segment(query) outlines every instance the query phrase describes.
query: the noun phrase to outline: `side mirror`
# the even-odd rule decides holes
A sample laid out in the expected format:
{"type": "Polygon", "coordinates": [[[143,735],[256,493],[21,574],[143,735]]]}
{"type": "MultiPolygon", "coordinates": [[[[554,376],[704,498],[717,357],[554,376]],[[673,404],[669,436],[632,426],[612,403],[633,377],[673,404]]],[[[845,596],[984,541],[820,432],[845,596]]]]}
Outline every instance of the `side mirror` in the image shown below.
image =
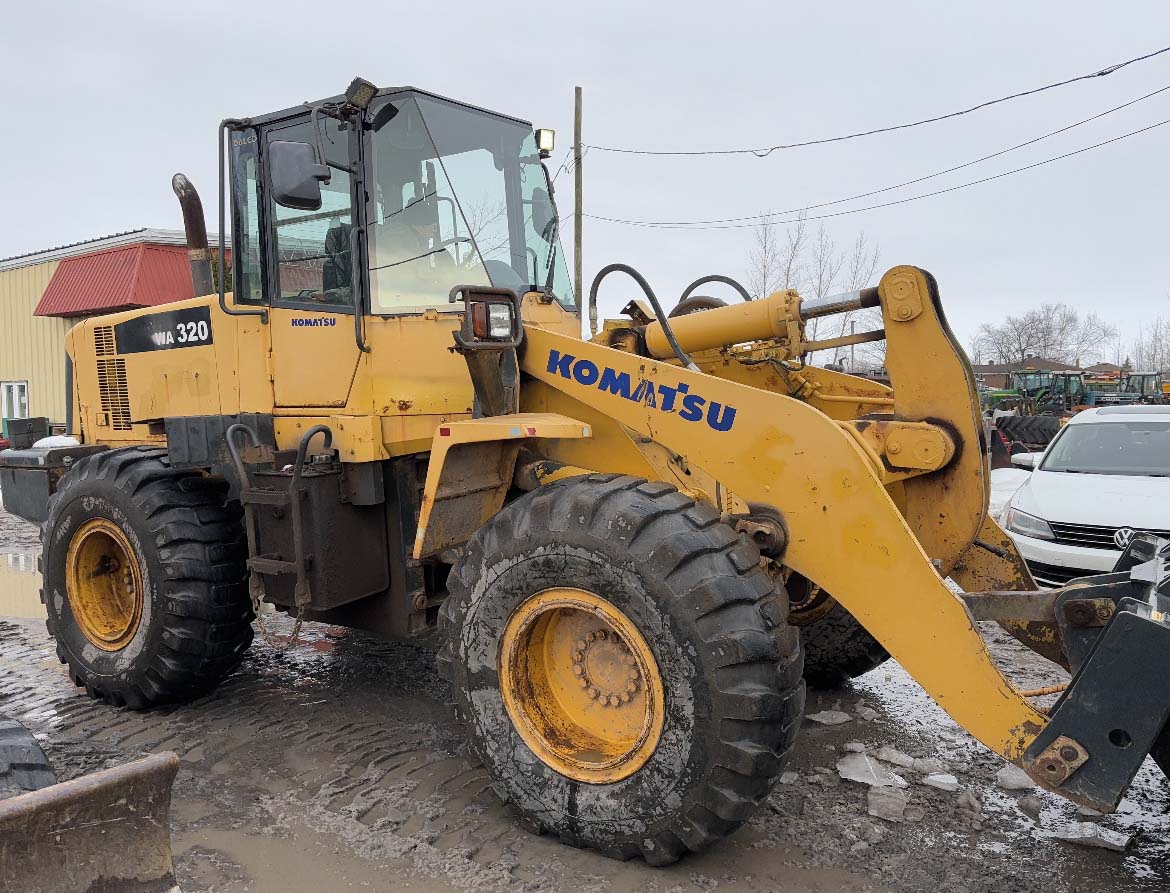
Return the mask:
{"type": "Polygon", "coordinates": [[[321,183],[327,183],[331,180],[328,166],[318,163],[314,149],[308,142],[274,141],[267,146],[267,157],[270,185],[274,201],[281,206],[297,210],[314,211],[322,207],[321,183]]]}
{"type": "Polygon", "coordinates": [[[1018,467],[1026,469],[1030,471],[1036,468],[1043,456],[1043,453],[1036,452],[1034,453],[1020,453],[1012,454],[1011,459],[1012,464],[1018,467]]]}

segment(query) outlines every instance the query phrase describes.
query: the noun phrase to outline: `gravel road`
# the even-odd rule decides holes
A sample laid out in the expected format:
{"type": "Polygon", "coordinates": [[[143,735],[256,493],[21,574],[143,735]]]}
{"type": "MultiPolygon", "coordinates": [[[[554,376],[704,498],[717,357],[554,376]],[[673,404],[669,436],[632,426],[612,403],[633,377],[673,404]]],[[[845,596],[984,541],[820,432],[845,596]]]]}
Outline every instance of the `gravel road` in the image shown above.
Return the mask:
{"type": "MultiPolygon", "coordinates": [[[[213,694],[194,703],[136,713],[95,705],[71,686],[36,615],[36,529],[0,512],[0,605],[9,616],[0,620],[0,710],[26,723],[42,740],[61,777],[72,777],[158,750],[176,750],[183,765],[175,786],[171,828],[183,891],[454,890],[593,890],[601,893],[711,891],[1008,891],[1165,891],[1170,877],[1170,785],[1149,762],[1118,814],[1095,821],[1135,836],[1127,854],[1085,848],[1043,835],[1083,816],[1055,795],[1004,791],[995,779],[1002,762],[967,736],[932,703],[898,665],[891,662],[839,692],[810,696],[808,714],[841,711],[848,719],[837,726],[806,721],[787,775],[749,825],[713,850],[664,870],[638,862],[618,863],[529,835],[491,791],[483,770],[466,762],[451,716],[449,692],[433,671],[433,643],[384,643],[343,629],[309,624],[299,644],[287,648],[291,623],[270,615],[273,642],[258,638],[242,668],[213,694]],[[885,745],[907,758],[935,758],[944,765],[902,768],[884,763],[908,782],[904,820],[896,823],[867,814],[867,786],[840,778],[836,763],[862,747],[871,758],[885,745]],[[924,769],[953,774],[958,790],[942,790],[923,784],[924,769]]],[[[1031,688],[1061,680],[1060,672],[989,625],[983,634],[1013,681],[1031,688]]]]}

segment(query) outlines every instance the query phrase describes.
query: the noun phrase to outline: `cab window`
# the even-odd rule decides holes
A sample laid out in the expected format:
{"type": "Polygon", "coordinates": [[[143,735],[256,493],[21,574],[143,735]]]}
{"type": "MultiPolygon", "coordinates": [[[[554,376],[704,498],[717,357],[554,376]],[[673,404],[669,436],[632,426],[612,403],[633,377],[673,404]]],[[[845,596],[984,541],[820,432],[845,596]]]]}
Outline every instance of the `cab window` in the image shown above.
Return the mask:
{"type": "MultiPolygon", "coordinates": [[[[271,248],[275,270],[272,302],[312,309],[323,304],[332,309],[353,309],[353,270],[352,253],[354,219],[350,174],[333,167],[329,183],[321,184],[322,202],[319,210],[303,211],[284,207],[270,201],[268,208],[272,225],[273,244],[271,248]]],[[[323,136],[323,147],[327,160],[349,165],[349,130],[339,121],[323,116],[317,121],[323,136]]],[[[278,140],[315,143],[310,121],[306,118],[295,124],[266,131],[267,143],[278,140]]]]}

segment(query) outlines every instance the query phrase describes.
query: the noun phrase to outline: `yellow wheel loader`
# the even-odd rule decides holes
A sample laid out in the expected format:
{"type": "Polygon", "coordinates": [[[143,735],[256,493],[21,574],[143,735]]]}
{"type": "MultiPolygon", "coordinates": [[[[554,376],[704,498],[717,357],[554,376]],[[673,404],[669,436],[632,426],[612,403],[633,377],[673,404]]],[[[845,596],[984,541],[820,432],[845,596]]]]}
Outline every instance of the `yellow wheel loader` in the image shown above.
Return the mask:
{"type": "Polygon", "coordinates": [[[71,431],[78,444],[7,453],[0,474],[6,499],[43,527],[44,600],[51,632],[75,682],[92,696],[131,709],[191,697],[214,686],[242,660],[261,601],[300,619],[357,627],[392,637],[442,636],[438,660],[473,750],[530,827],[612,856],[665,864],[711,845],[743,824],[770,791],[797,733],[805,695],[803,637],[811,683],[835,684],[894,656],[962,727],[1046,788],[1097,810],[1113,810],[1148,753],[1170,768],[1168,544],[1139,536],[1115,573],[1040,592],[1006,534],[988,517],[988,449],[972,370],[945,320],[935,279],[911,265],[891,268],[872,289],[811,302],[790,291],[727,305],[690,295],[671,316],[636,269],[616,264],[601,270],[589,294],[591,339],[581,338],[581,312],[566,272],[546,158],[552,135],[525,122],[410,88],[380,89],[358,78],[341,97],[220,125],[219,286],[213,292],[201,211],[190,185],[179,179],[194,277],[207,297],[83,321],[68,333],[71,431]],[[996,668],[975,625],[993,619],[1074,675],[1055,707],[1040,710],[996,668]],[[813,351],[884,338],[891,386],[806,364],[813,351]],[[806,322],[863,308],[880,308],[881,330],[809,341],[806,322]],[[639,288],[619,319],[595,325],[598,285],[619,272],[639,288]],[[224,187],[230,195],[231,287],[226,284],[224,187]]]}

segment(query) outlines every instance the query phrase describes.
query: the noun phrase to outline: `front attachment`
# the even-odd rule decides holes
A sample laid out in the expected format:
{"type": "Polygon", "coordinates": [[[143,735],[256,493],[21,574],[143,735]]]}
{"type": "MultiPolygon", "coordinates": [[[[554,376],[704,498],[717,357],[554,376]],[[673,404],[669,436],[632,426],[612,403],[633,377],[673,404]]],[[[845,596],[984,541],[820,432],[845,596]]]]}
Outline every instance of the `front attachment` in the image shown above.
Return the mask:
{"type": "Polygon", "coordinates": [[[1170,687],[1165,684],[1170,661],[1170,541],[1139,534],[1112,574],[1072,582],[1056,599],[1055,610],[1064,650],[1074,675],[1067,690],[1052,709],[1050,721],[1028,747],[1021,764],[1036,781],[1082,805],[1107,812],[1114,810],[1148,753],[1170,777],[1170,687]]]}
{"type": "Polygon", "coordinates": [[[100,890],[130,890],[147,893],[175,890],[169,823],[171,787],[180,762],[175,754],[167,752],[0,801],[0,890],[69,892],[100,890]]]}

